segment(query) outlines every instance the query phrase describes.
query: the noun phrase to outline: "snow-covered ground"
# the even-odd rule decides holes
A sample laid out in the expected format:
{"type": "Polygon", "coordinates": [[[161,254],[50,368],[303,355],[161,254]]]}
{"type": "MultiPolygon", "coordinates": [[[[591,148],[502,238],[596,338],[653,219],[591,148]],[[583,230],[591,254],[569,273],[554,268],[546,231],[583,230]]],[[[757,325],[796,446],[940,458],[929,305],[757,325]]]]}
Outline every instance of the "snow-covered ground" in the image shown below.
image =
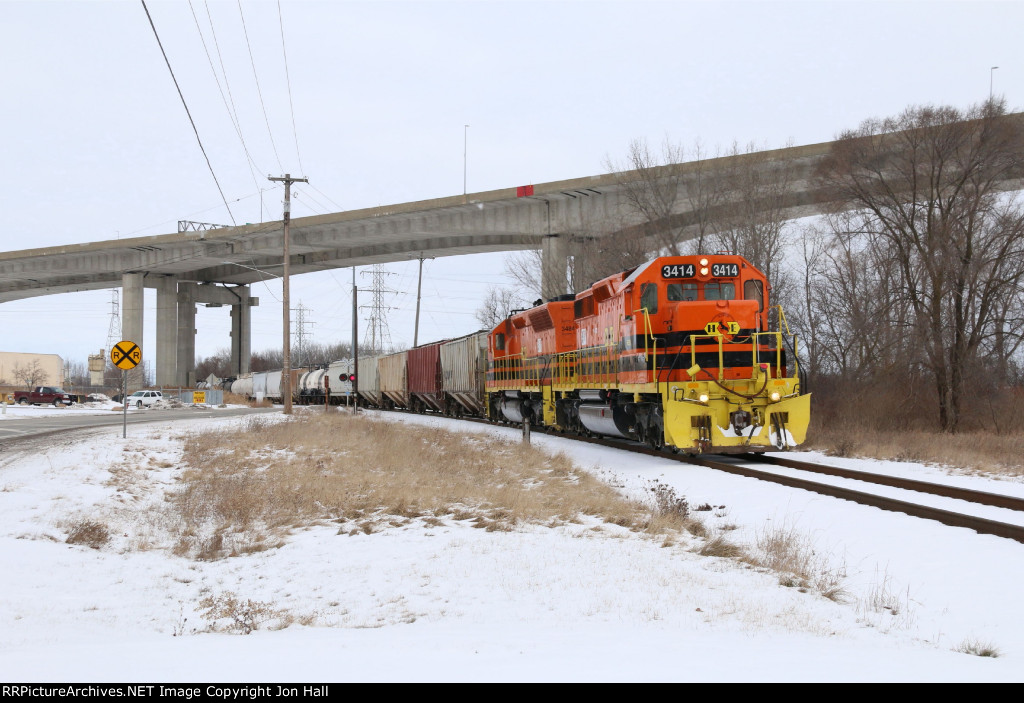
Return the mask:
{"type": "MultiPolygon", "coordinates": [[[[174,490],[182,437],[203,427],[242,419],[151,423],[125,439],[106,429],[64,437],[42,455],[0,451],[0,549],[5,571],[0,587],[0,680],[7,682],[131,682],[568,681],[1024,681],[1023,544],[706,469],[535,434],[533,443],[564,452],[631,495],[643,496],[653,480],[669,483],[694,506],[709,502],[716,510],[699,514],[734,541],[750,545],[769,530],[792,530],[813,543],[816,555],[844,574],[845,599],[840,604],[780,583],[777,575],[733,560],[698,556],[695,540],[670,545],[611,526],[525,527],[512,533],[488,532],[458,522],[434,527],[419,523],[353,537],[326,526],[298,531],[280,549],[210,562],[194,561],[172,555],[163,511],[165,491],[174,490]],[[209,633],[198,602],[207,596],[231,596],[264,604],[309,624],[241,634],[209,633]],[[71,524],[97,516],[116,531],[102,551],[65,543],[71,524]],[[955,650],[969,644],[998,649],[998,658],[975,656],[955,650]]],[[[432,424],[516,439],[516,431],[421,416],[386,414],[384,422],[432,424]]],[[[945,473],[918,465],[839,460],[855,469],[900,471],[935,481],[945,473]]],[[[1021,494],[1021,484],[959,476],[956,482],[985,490],[1021,494]]]]}
{"type": "MultiPolygon", "coordinates": [[[[0,403],[0,421],[13,420],[29,420],[40,417],[53,416],[87,415],[92,414],[106,415],[123,410],[123,406],[108,399],[98,401],[78,403],[68,406],[6,404],[0,403]]],[[[209,409],[235,408],[246,407],[241,405],[187,405],[174,400],[163,400],[152,405],[140,408],[129,406],[128,413],[133,414],[144,413],[152,411],[156,412],[177,407],[193,407],[209,409]]]]}

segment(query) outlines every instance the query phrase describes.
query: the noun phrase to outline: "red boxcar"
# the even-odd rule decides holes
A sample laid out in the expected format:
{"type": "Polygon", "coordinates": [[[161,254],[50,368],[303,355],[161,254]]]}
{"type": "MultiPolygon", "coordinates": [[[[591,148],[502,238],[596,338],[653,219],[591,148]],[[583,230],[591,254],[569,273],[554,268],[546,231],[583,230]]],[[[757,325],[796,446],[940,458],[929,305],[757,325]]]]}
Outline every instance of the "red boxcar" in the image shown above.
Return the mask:
{"type": "Polygon", "coordinates": [[[407,365],[408,371],[408,387],[411,409],[422,412],[428,409],[439,411],[444,411],[445,407],[442,383],[442,371],[440,353],[442,341],[413,348],[408,351],[407,365]]]}

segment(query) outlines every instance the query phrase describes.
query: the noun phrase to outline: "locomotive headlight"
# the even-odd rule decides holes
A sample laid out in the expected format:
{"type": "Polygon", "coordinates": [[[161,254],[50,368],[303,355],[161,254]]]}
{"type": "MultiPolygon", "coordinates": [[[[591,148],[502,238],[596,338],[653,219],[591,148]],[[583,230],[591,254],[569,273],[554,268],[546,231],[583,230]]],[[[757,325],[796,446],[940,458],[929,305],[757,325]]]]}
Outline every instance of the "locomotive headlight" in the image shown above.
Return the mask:
{"type": "Polygon", "coordinates": [[[710,397],[706,394],[700,394],[698,398],[698,400],[702,403],[707,403],[710,397]]]}
{"type": "Polygon", "coordinates": [[[704,267],[708,266],[709,262],[710,261],[706,258],[701,258],[699,264],[700,262],[700,266],[704,267]]]}
{"type": "Polygon", "coordinates": [[[775,391],[770,394],[770,400],[773,402],[779,402],[781,398],[781,394],[777,391],[775,391]]]}
{"type": "Polygon", "coordinates": [[[703,277],[707,275],[709,271],[707,267],[703,267],[700,269],[700,273],[703,277]]]}

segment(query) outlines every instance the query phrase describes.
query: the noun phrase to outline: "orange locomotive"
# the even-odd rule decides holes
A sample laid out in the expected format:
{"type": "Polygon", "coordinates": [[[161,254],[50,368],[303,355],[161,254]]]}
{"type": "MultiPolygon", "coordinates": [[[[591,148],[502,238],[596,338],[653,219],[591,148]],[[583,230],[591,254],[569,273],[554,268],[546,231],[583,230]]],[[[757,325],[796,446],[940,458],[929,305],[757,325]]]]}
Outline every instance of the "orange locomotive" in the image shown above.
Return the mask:
{"type": "MultiPolygon", "coordinates": [[[[488,416],[495,421],[529,422],[575,433],[618,436],[692,453],[738,453],[790,448],[803,442],[809,418],[809,395],[803,393],[796,368],[796,336],[769,328],[769,287],[764,275],[740,255],[662,257],[602,280],[580,293],[515,313],[489,333],[488,416]]],[[[779,308],[778,324],[785,327],[785,318],[779,308]]]]}

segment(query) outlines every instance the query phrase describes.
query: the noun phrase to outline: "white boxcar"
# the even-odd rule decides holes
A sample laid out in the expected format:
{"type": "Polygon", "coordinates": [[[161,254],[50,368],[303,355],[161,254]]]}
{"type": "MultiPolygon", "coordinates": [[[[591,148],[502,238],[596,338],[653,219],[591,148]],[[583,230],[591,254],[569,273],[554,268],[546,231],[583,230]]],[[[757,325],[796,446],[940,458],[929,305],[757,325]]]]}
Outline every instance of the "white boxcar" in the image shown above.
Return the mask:
{"type": "Polygon", "coordinates": [[[281,384],[282,378],[282,370],[270,371],[266,373],[266,388],[265,397],[275,402],[282,402],[281,384]]]}
{"type": "Polygon", "coordinates": [[[353,392],[353,384],[349,379],[353,371],[353,363],[351,359],[343,359],[331,363],[327,370],[327,377],[329,377],[331,403],[344,404],[349,397],[353,392]]]}
{"type": "Polygon", "coordinates": [[[451,397],[458,405],[448,407],[456,414],[460,414],[460,409],[471,414],[484,415],[486,410],[486,395],[485,386],[487,367],[487,347],[488,331],[480,331],[445,343],[441,345],[442,388],[446,395],[451,397]]]}
{"type": "Polygon", "coordinates": [[[365,357],[361,355],[358,360],[356,387],[359,397],[371,406],[380,407],[382,400],[379,378],[379,367],[378,362],[380,357],[374,356],[365,357]]]}
{"type": "Polygon", "coordinates": [[[407,350],[380,357],[378,367],[379,367],[380,391],[394,405],[401,408],[407,408],[409,403],[409,396],[407,382],[407,350]]]}
{"type": "Polygon", "coordinates": [[[267,396],[267,372],[254,372],[252,375],[252,390],[251,397],[256,398],[265,399],[267,396]]]}

